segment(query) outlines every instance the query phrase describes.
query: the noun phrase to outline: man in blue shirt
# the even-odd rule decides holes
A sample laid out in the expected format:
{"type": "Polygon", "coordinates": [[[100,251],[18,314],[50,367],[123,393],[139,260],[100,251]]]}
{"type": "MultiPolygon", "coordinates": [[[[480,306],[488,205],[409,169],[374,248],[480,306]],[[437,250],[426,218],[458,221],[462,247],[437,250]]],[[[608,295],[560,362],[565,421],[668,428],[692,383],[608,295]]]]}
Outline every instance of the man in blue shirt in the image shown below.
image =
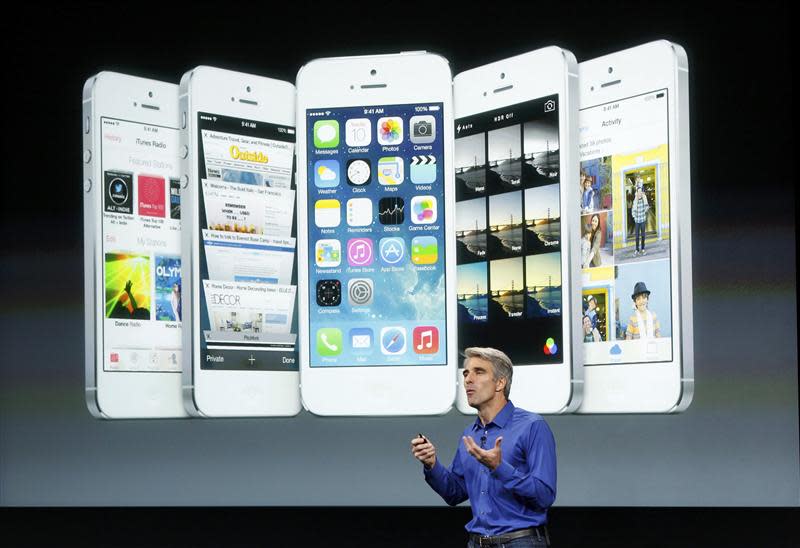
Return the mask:
{"type": "Polygon", "coordinates": [[[538,547],[550,545],[546,527],[548,508],[553,504],[556,494],[556,454],[553,434],[541,416],[516,407],[509,399],[513,371],[510,359],[501,351],[491,348],[466,348],[463,376],[468,403],[479,411],[476,421],[466,428],[451,465],[447,469],[437,457],[435,446],[423,436],[414,438],[411,443],[413,456],[423,463],[426,482],[452,507],[469,498],[474,518],[465,526],[470,535],[468,548],[502,545],[507,548],[538,547]]]}

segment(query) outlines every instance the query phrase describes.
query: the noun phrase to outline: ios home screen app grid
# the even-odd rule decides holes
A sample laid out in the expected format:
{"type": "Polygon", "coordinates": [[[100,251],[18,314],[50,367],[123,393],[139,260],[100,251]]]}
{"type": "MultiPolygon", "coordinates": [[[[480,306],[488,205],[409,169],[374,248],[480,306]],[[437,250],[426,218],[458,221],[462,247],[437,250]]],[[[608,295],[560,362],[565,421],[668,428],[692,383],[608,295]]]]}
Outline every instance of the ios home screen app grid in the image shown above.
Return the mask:
{"type": "Polygon", "coordinates": [[[308,173],[310,358],[310,366],[339,366],[443,365],[446,360],[445,329],[444,168],[441,103],[320,109],[307,110],[308,173]]]}

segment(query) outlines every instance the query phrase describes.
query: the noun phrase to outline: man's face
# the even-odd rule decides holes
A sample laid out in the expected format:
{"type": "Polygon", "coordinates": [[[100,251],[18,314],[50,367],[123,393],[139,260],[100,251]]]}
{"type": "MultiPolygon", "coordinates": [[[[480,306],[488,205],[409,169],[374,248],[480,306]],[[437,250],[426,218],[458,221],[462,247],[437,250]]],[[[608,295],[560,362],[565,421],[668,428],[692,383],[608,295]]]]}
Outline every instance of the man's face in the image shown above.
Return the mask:
{"type": "Polygon", "coordinates": [[[464,371],[464,382],[468,403],[471,407],[478,408],[485,403],[491,400],[499,394],[502,394],[501,386],[504,381],[494,379],[494,369],[492,363],[481,358],[473,357],[466,360],[464,371]]]}

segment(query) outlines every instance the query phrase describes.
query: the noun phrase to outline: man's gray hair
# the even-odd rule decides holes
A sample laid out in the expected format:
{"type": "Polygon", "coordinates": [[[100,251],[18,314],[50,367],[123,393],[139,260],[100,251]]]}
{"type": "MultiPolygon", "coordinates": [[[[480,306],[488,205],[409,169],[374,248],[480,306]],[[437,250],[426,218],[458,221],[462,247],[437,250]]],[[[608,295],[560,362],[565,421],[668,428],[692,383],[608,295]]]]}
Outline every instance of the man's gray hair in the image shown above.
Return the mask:
{"type": "Polygon", "coordinates": [[[465,355],[464,366],[466,366],[466,362],[471,358],[478,358],[491,362],[493,367],[493,376],[495,380],[506,378],[506,384],[503,392],[507,400],[509,398],[512,382],[513,370],[513,366],[509,357],[503,352],[494,348],[486,347],[470,347],[465,349],[464,354],[465,355]]]}

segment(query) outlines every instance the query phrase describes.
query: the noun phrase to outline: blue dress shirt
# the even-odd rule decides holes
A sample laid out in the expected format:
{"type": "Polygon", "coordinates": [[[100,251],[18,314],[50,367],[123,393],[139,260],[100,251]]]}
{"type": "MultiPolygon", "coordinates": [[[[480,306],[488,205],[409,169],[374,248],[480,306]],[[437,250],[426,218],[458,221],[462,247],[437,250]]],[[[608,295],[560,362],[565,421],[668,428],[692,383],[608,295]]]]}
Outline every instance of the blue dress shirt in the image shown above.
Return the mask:
{"type": "Polygon", "coordinates": [[[547,510],[554,502],[556,495],[556,462],[555,441],[551,430],[541,416],[516,407],[509,401],[490,423],[483,426],[479,418],[464,430],[463,436],[472,436],[478,446],[488,449],[493,448],[497,437],[503,437],[500,448],[502,456],[501,464],[493,471],[479,462],[467,452],[461,439],[451,466],[445,469],[437,456],[435,466],[424,470],[425,480],[449,505],[454,506],[469,498],[472,508],[473,518],[465,527],[468,532],[483,535],[496,535],[547,523],[547,510]]]}

